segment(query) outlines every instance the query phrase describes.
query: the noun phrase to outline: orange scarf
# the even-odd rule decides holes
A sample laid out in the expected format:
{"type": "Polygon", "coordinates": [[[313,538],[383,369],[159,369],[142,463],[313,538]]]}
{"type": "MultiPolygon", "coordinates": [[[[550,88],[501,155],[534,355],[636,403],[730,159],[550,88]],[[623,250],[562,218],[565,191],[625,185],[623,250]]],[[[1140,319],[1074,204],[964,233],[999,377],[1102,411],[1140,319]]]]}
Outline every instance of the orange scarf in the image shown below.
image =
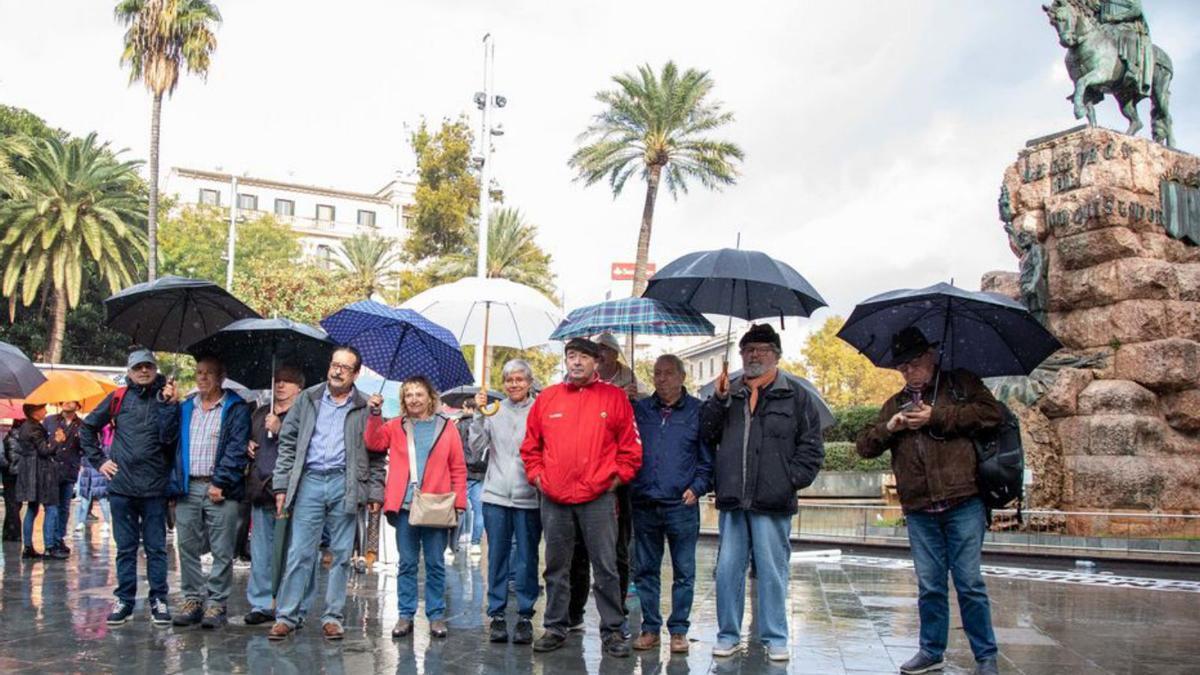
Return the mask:
{"type": "Polygon", "coordinates": [[[755,412],[760,388],[763,388],[773,383],[776,378],[778,371],[777,366],[757,378],[744,378],[744,382],[749,390],[749,402],[751,415],[755,412]]]}

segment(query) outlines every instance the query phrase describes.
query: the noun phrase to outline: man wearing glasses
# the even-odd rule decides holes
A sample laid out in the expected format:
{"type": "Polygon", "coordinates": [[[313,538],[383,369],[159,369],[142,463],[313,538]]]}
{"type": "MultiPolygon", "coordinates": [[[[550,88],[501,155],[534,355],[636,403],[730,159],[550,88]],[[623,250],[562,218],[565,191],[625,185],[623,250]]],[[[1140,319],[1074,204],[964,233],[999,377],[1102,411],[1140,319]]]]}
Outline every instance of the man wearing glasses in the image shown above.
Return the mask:
{"type": "Polygon", "coordinates": [[[303,600],[308,587],[323,530],[329,529],[332,561],[329,571],[322,622],[322,634],[329,641],[344,638],[343,620],[350,558],[354,540],[356,515],[365,505],[374,513],[382,505],[387,454],[368,453],[363,440],[368,412],[367,399],[353,386],[361,367],[361,356],[355,348],[342,345],[333,354],[326,381],[303,391],[288,414],[281,430],[273,482],[278,517],[291,512],[291,540],[283,579],[277,595],[276,620],[269,633],[270,640],[285,640],[299,625],[303,600]]]}
{"type": "Polygon", "coordinates": [[[716,505],[719,511],[719,549],[716,574],[717,638],[712,655],[725,658],[742,652],[741,628],[746,592],[747,567],[752,556],[755,564],[759,632],[769,660],[786,661],[789,655],[786,597],[789,576],[791,519],[797,511],[797,491],[812,484],[823,462],[824,452],[817,407],[797,378],[777,368],[782,349],[780,337],[768,324],[752,325],[739,342],[744,374],[731,382],[724,371],[716,381],[714,394],[701,409],[701,433],[705,442],[715,447],[714,466],[716,505]]]}

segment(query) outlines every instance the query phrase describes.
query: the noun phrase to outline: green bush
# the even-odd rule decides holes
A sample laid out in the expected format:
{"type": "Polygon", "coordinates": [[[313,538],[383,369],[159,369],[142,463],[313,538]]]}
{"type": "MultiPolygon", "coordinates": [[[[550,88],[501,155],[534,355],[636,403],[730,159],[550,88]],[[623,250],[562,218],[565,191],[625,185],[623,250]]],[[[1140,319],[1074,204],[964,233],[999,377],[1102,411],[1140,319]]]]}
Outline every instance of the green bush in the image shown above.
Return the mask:
{"type": "Polygon", "coordinates": [[[829,442],[854,442],[862,429],[874,423],[879,415],[880,407],[876,406],[854,406],[834,410],[836,421],[834,425],[826,429],[824,433],[824,441],[829,442]]]}
{"type": "Polygon", "coordinates": [[[889,453],[873,459],[863,459],[855,452],[855,443],[835,441],[824,443],[826,456],[822,471],[848,471],[867,472],[890,471],[891,467],[889,453]]]}

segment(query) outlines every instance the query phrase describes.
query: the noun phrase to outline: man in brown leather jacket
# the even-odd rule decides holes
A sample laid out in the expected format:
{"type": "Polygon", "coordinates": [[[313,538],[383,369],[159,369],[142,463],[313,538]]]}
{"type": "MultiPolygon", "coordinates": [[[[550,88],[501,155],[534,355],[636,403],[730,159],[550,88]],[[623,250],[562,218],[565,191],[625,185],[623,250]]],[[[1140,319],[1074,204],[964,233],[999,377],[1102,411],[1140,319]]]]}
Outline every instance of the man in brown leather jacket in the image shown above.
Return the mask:
{"type": "Polygon", "coordinates": [[[986,513],[976,485],[976,458],[972,435],[1001,424],[1004,410],[977,376],[965,370],[939,371],[939,354],[917,327],[909,327],[892,338],[893,363],[905,379],[906,387],[883,403],[877,423],[863,431],[857,440],[857,453],[869,459],[891,450],[893,471],[905,516],[919,589],[920,652],[900,667],[903,674],[924,673],[942,669],[949,627],[947,572],[953,575],[965,631],[977,663],[976,674],[997,674],[997,649],[991,621],[989,601],[980,568],[983,537],[986,530],[986,513]]]}

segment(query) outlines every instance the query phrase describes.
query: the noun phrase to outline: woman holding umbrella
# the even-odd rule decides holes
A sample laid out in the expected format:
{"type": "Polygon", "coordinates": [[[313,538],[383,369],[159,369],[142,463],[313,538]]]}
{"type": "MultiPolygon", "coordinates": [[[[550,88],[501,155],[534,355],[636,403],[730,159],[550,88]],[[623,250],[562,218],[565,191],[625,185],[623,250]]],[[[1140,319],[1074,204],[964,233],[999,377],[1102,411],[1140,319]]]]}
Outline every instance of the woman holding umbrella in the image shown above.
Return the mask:
{"type": "Polygon", "coordinates": [[[455,515],[460,517],[466,507],[466,468],[461,440],[455,425],[446,417],[438,413],[439,403],[436,389],[426,376],[413,376],[406,379],[401,388],[403,415],[385,423],[382,418],[383,397],[377,393],[368,400],[370,412],[365,432],[365,443],[368,451],[388,453],[389,467],[385,490],[383,512],[395,530],[399,559],[397,581],[399,619],[391,632],[393,639],[411,635],[417,604],[417,586],[418,562],[423,552],[425,563],[425,610],[433,638],[446,638],[445,574],[443,556],[450,528],[420,525],[414,522],[418,507],[424,507],[426,498],[452,502],[455,515]]]}
{"type": "MultiPolygon", "coordinates": [[[[37,559],[43,557],[33,546],[32,531],[40,506],[46,507],[43,522],[43,538],[46,545],[54,541],[57,524],[57,506],[59,498],[58,479],[53,447],[50,443],[48,433],[41,423],[47,415],[45,404],[23,404],[24,422],[13,431],[17,462],[16,500],[26,503],[23,533],[24,546],[22,558],[37,559]]],[[[68,556],[57,549],[48,548],[45,556],[60,559],[68,556]]]]}

